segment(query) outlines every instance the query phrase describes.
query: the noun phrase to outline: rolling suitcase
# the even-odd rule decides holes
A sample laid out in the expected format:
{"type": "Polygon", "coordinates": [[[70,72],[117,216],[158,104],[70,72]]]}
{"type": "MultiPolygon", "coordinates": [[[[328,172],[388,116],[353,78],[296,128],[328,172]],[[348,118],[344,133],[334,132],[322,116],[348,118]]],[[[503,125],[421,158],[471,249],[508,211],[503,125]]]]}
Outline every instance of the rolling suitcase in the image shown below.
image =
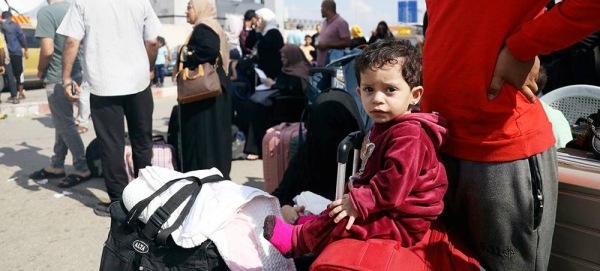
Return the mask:
{"type": "MultiPolygon", "coordinates": [[[[153,145],[152,149],[153,153],[152,161],[151,162],[153,166],[157,166],[167,168],[173,170],[177,170],[176,152],[174,147],[166,142],[163,136],[153,136],[153,145]]],[[[133,160],[132,153],[132,149],[130,145],[125,145],[125,166],[128,177],[128,181],[131,182],[135,178],[133,160]]]]}
{"type": "MultiPolygon", "coordinates": [[[[409,248],[403,247],[395,240],[374,239],[360,240],[349,238],[345,238],[332,243],[325,248],[310,267],[311,271],[337,270],[374,271],[398,270],[413,271],[480,271],[479,262],[473,257],[471,252],[466,248],[460,239],[451,237],[446,230],[445,223],[441,218],[432,223],[430,228],[421,241],[409,248]]],[[[336,188],[336,199],[342,198],[345,189],[346,169],[349,155],[354,149],[353,165],[352,172],[356,172],[358,166],[360,149],[365,135],[358,131],[350,134],[339,144],[337,156],[338,170],[336,188]]]]}
{"type": "MultiPolygon", "coordinates": [[[[284,123],[274,126],[267,130],[266,134],[263,139],[262,145],[263,161],[264,187],[264,191],[271,193],[277,188],[282,179],[291,157],[290,156],[290,141],[295,137],[299,135],[300,127],[301,123],[284,123]]],[[[303,128],[301,128],[304,134],[307,131],[303,128]]]]}

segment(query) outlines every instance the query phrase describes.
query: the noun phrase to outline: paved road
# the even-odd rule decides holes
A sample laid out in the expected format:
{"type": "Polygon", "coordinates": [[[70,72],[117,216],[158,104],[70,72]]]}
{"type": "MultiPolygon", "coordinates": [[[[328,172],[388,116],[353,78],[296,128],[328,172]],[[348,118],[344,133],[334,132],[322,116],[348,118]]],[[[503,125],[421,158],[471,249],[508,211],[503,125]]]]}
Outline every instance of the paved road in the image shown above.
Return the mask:
{"type": "MultiPolygon", "coordinates": [[[[54,132],[50,115],[44,115],[33,118],[10,118],[0,121],[0,217],[3,221],[0,225],[0,271],[15,270],[48,270],[65,271],[98,270],[102,248],[108,232],[110,219],[94,215],[91,208],[99,201],[108,201],[102,179],[95,179],[70,189],[62,189],[57,187],[58,180],[51,180],[44,184],[27,179],[28,174],[41,168],[49,162],[54,140],[54,132]]],[[[234,161],[231,176],[234,182],[262,188],[262,161],[234,161]]],[[[165,134],[171,109],[175,103],[173,97],[156,98],[153,120],[155,134],[165,134]]],[[[91,128],[82,138],[86,145],[96,136],[91,128]]],[[[73,171],[70,154],[67,158],[67,172],[73,171]]]]}

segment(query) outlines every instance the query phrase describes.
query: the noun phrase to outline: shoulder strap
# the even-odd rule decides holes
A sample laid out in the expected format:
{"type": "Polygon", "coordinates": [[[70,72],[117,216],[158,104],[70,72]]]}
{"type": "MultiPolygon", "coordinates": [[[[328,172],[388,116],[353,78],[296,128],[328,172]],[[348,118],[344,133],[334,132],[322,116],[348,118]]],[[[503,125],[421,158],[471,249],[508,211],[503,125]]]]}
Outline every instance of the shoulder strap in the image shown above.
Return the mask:
{"type": "Polygon", "coordinates": [[[189,45],[189,43],[191,39],[193,32],[194,31],[192,31],[185,41],[184,45],[180,46],[180,47],[178,51],[177,58],[178,65],[178,69],[177,71],[178,73],[183,70],[183,64],[180,59],[180,57],[183,46],[189,45]]]}
{"type": "Polygon", "coordinates": [[[186,178],[179,178],[168,182],[156,191],[151,195],[145,199],[139,202],[133,207],[130,209],[127,215],[126,219],[126,223],[132,226],[138,218],[142,210],[144,210],[152,200],[172,186],[175,183],[181,180],[188,179],[186,178]]]}
{"type": "Polygon", "coordinates": [[[200,188],[202,186],[197,182],[193,182],[193,183],[186,185],[179,190],[162,206],[158,207],[149,219],[143,229],[142,233],[147,239],[153,240],[160,229],[163,225],[170,217],[173,212],[189,197],[193,194],[195,190],[200,188]]]}
{"type": "Polygon", "coordinates": [[[204,183],[215,182],[224,180],[224,178],[218,175],[212,175],[202,179],[191,176],[173,180],[164,185],[149,197],[135,205],[129,212],[126,220],[129,225],[132,225],[139,216],[139,215],[148,205],[150,201],[173,185],[174,183],[184,179],[192,181],[192,183],[184,186],[172,196],[164,205],[159,207],[151,216],[143,229],[143,233],[146,238],[153,240],[165,222],[169,219],[171,215],[188,197],[192,196],[190,200],[174,224],[175,228],[173,231],[183,223],[182,217],[185,218],[189,212],[197,195],[200,191],[201,187],[204,183]]]}
{"type": "MultiPolygon", "coordinates": [[[[166,229],[160,231],[157,235],[155,241],[160,245],[167,246],[168,237],[177,229],[183,224],[195,202],[195,201],[201,190],[201,186],[193,192],[190,199],[173,225],[166,229]]],[[[212,175],[201,180],[201,185],[212,182],[216,182],[224,180],[224,178],[218,175],[212,175]]]]}

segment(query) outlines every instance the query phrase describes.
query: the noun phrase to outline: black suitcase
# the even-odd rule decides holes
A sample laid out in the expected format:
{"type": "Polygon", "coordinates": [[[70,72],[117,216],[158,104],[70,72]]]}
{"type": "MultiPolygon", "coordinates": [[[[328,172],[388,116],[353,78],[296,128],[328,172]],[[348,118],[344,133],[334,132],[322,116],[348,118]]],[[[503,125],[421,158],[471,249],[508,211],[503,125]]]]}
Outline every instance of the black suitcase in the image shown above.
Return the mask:
{"type": "Polygon", "coordinates": [[[183,248],[176,245],[169,235],[181,225],[189,212],[204,183],[224,180],[219,176],[215,175],[202,179],[190,177],[186,179],[194,182],[183,187],[169,199],[165,205],[158,208],[145,225],[137,219],[140,213],[147,207],[151,200],[166,190],[173,184],[183,179],[177,179],[169,182],[162,187],[149,197],[141,201],[128,211],[120,200],[110,205],[111,225],[109,235],[103,248],[100,271],[137,271],[141,270],[170,271],[204,270],[210,271],[230,270],[220,255],[215,244],[210,240],[205,241],[199,246],[192,248],[183,248]],[[175,210],[190,196],[191,196],[174,225],[164,230],[160,230],[163,224],[167,221],[171,214],[175,210]]]}

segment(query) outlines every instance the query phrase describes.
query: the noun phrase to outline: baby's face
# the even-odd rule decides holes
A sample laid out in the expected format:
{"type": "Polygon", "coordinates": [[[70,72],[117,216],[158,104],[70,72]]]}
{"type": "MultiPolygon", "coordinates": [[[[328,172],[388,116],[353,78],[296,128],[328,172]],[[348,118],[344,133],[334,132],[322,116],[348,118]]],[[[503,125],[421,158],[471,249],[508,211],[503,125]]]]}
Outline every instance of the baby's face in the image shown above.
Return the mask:
{"type": "Polygon", "coordinates": [[[387,65],[374,70],[367,69],[361,73],[361,85],[356,89],[361,98],[362,104],[365,110],[375,123],[385,123],[395,119],[401,115],[410,113],[410,108],[411,104],[416,104],[422,92],[422,87],[411,88],[401,75],[401,64],[387,65]]]}

